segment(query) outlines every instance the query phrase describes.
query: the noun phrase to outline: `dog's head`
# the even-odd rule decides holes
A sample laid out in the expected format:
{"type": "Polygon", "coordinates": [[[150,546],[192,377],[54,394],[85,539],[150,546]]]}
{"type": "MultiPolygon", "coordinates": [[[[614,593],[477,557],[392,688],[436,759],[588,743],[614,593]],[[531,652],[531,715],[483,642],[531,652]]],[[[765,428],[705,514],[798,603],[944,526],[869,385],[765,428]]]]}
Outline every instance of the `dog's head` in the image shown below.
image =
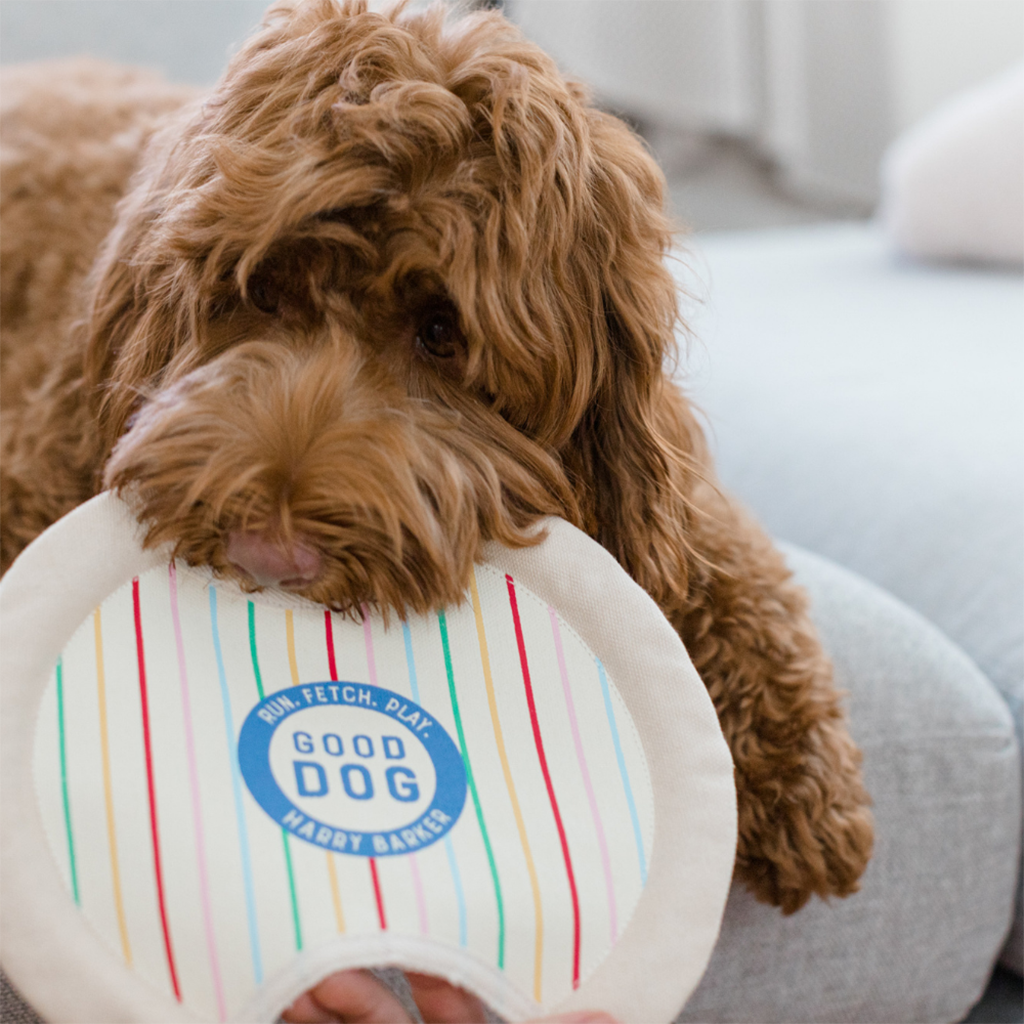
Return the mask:
{"type": "Polygon", "coordinates": [[[460,597],[482,540],[530,544],[538,517],[559,514],[603,541],[640,580],[664,574],[665,536],[680,534],[681,466],[700,443],[687,409],[671,398],[663,372],[677,317],[675,287],[662,262],[671,237],[662,212],[664,179],[643,146],[622,123],[590,106],[582,88],[563,79],[552,61],[494,12],[451,19],[443,8],[369,13],[363,0],[276,3],[210,97],[156,138],[95,270],[87,366],[108,448],[107,483],[130,494],[155,543],[173,539],[179,555],[251,584],[276,582],[342,610],[371,605],[421,611],[460,597]]]}

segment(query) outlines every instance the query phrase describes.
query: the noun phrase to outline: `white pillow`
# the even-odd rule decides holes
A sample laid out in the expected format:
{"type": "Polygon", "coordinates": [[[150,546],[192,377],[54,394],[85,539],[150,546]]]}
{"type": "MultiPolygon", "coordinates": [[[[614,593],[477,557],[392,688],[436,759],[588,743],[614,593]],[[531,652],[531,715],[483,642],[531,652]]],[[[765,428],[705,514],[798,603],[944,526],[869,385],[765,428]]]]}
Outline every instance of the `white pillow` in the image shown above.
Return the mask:
{"type": "Polygon", "coordinates": [[[26,548],[0,585],[0,614],[2,960],[15,985],[51,1021],[273,1021],[295,997],[335,969],[385,963],[435,973],[477,993],[508,1019],[594,1006],[627,1021],[670,1020],[698,982],[717,937],[732,872],[737,822],[732,763],[709,697],[680,640],[657,607],[604,549],[564,521],[548,520],[546,541],[515,552],[489,544],[464,603],[403,623],[373,615],[359,624],[281,592],[247,595],[204,570],[170,562],[167,550],[142,550],[139,527],[127,507],[108,492],[75,510],[26,548]]]}
{"type": "Polygon", "coordinates": [[[925,258],[1019,265],[1024,261],[1024,63],[949,101],[894,142],[882,162],[882,218],[895,245],[906,253],[925,258]]]}

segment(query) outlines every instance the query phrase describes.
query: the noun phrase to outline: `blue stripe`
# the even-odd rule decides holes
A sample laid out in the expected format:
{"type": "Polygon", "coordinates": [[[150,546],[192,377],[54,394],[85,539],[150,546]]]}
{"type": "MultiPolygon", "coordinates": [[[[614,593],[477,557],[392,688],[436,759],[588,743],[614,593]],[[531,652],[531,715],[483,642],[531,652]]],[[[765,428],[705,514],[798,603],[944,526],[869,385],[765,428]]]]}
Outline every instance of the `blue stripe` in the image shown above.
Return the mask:
{"type": "Polygon", "coordinates": [[[403,621],[402,624],[408,670],[413,699],[417,704],[421,704],[414,658],[412,646],[411,634],[407,622],[403,621]]]}
{"type": "Polygon", "coordinates": [[[638,814],[631,787],[610,696],[608,682],[603,665],[599,659],[595,659],[600,680],[606,713],[610,726],[618,764],[630,813],[638,855],[642,884],[646,885],[647,875],[647,865],[638,814]]]}
{"type": "Polygon", "coordinates": [[[213,586],[208,588],[213,642],[215,650],[232,774],[232,781],[242,865],[251,953],[256,984],[262,984],[263,974],[256,914],[254,884],[242,795],[241,776],[238,760],[236,738],[218,627],[216,590],[213,586]]]}
{"type": "Polygon", "coordinates": [[[467,946],[467,915],[466,904],[459,871],[450,835],[445,834],[444,840],[448,861],[457,897],[459,916],[459,943],[462,948],[467,946]]]}
{"type": "MultiPolygon", "coordinates": [[[[457,897],[459,916],[459,944],[464,948],[467,944],[467,913],[465,899],[461,879],[450,836],[446,835],[444,839],[448,861],[457,897]]],[[[417,704],[421,704],[412,645],[411,635],[408,624],[403,621],[402,626],[408,670],[413,699],[417,704]]]]}

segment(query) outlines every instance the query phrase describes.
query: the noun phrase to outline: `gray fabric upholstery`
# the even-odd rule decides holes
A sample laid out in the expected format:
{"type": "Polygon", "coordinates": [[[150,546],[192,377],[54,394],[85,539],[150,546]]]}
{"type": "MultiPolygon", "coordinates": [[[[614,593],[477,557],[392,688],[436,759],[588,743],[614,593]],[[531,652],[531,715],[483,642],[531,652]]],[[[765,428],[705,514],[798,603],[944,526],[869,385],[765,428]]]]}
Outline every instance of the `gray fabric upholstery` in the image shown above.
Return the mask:
{"type": "Polygon", "coordinates": [[[1024,1024],[1024,978],[999,965],[992,975],[982,999],[976,1004],[961,1024],[1024,1024]]]}
{"type": "MultiPolygon", "coordinates": [[[[1020,742],[1024,688],[1024,420],[1024,279],[1017,273],[916,264],[894,256],[877,225],[851,223],[692,238],[681,279],[693,289],[694,274],[704,281],[705,295],[691,305],[692,334],[685,385],[706,414],[722,480],[773,533],[853,569],[907,603],[963,648],[999,690],[1011,709],[1020,742]]],[[[1017,914],[1002,963],[1023,972],[1020,889],[1017,914]]]]}
{"type": "Polygon", "coordinates": [[[27,1004],[5,975],[0,975],[0,1020],[5,1024],[43,1024],[42,1018],[27,1004]]]}
{"type": "Polygon", "coordinates": [[[790,565],[811,595],[816,624],[835,665],[837,684],[847,691],[853,734],[863,751],[866,782],[875,804],[876,848],[860,892],[844,900],[814,901],[788,919],[734,885],[711,966],[678,1020],[700,1022],[946,1022],[960,1020],[980,996],[1008,926],[1015,882],[1020,804],[1018,753],[1009,712],[988,680],[963,653],[920,616],[868,582],[820,558],[791,547],[787,549],[790,565]]]}

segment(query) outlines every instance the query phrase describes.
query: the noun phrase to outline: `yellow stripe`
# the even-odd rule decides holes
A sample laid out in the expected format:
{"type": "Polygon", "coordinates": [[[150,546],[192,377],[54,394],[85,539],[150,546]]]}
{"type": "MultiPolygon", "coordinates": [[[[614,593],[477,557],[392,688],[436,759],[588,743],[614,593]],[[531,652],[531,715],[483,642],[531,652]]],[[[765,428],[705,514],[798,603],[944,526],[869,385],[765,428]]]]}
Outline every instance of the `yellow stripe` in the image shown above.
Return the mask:
{"type": "Polygon", "coordinates": [[[115,827],[106,706],[105,679],[101,619],[101,609],[97,607],[93,614],[95,643],[101,746],[108,835],[115,905],[123,953],[126,964],[131,966],[132,960],[122,896],[115,827]]]}
{"type": "Polygon", "coordinates": [[[499,720],[489,658],[482,612],[474,570],[470,578],[471,593],[489,706],[497,747],[521,842],[531,883],[535,913],[535,941],[533,994],[536,1002],[542,1002],[541,992],[543,942],[543,913],[538,879],[527,836],[525,825],[511,774],[499,720]]]}
{"type": "MultiPolygon", "coordinates": [[[[328,850],[325,854],[337,930],[340,934],[345,932],[345,924],[340,895],[340,890],[333,855],[328,850]]],[[[294,619],[292,609],[287,609],[285,613],[286,637],[288,656],[293,685],[300,686],[300,680],[297,664],[294,629],[294,619]]]]}
{"type": "Polygon", "coordinates": [[[292,685],[296,686],[300,685],[300,681],[297,664],[295,644],[293,613],[291,609],[286,609],[285,616],[287,646],[289,662],[292,679],[292,685]]]}
{"type": "Polygon", "coordinates": [[[345,933],[345,923],[342,909],[339,886],[333,856],[330,852],[326,852],[326,857],[337,929],[339,933],[345,933]]]}

